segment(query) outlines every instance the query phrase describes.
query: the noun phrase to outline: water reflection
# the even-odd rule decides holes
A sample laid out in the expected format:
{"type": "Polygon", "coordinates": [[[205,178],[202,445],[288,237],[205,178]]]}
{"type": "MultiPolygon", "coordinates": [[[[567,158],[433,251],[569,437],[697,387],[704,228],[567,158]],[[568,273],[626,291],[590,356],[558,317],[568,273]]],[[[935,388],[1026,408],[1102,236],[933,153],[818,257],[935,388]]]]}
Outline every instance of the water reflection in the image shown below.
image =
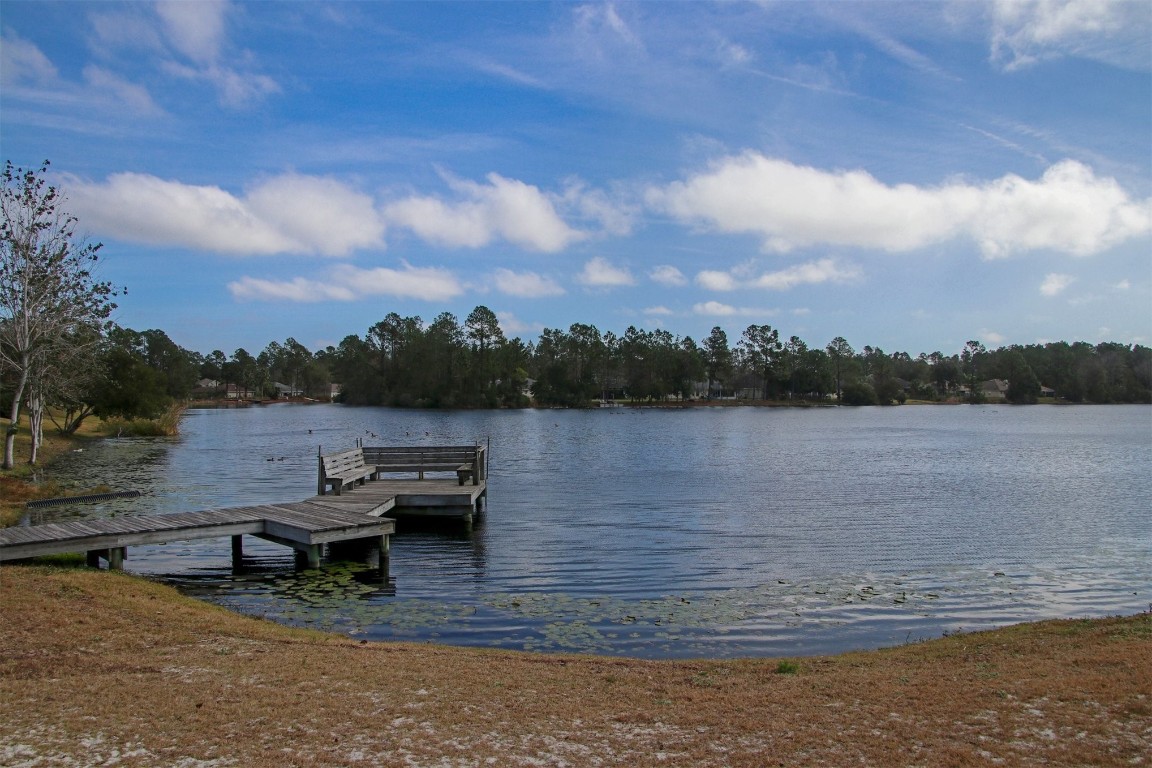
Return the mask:
{"type": "Polygon", "coordinates": [[[1140,407],[646,410],[467,412],[411,412],[321,405],[190,412],[178,440],[110,440],[68,458],[63,472],[83,488],[100,483],[145,491],[144,497],[35,511],[34,522],[122,514],[151,514],[302,499],[314,494],[316,451],[344,448],[373,433],[378,443],[492,442],[488,509],[475,529],[402,530],[392,546],[392,582],[385,586],[364,564],[347,563],[303,576],[294,570],[292,551],[260,541],[245,542],[244,573],[232,574],[228,540],[133,548],[127,567],[167,579],[194,595],[252,614],[376,638],[432,639],[460,644],[657,656],[815,653],[904,642],[956,631],[1037,618],[1138,612],[1152,603],[1152,523],[1146,501],[1152,497],[1152,409],[1140,407]]]}

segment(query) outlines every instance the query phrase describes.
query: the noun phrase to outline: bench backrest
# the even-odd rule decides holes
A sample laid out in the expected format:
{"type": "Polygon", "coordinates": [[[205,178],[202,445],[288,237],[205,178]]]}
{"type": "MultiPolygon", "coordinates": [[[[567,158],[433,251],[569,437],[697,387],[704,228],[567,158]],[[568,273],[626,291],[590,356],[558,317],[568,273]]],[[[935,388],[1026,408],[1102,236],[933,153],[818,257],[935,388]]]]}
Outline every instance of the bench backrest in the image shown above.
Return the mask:
{"type": "Polygon", "coordinates": [[[417,467],[421,466],[454,464],[461,465],[467,464],[472,466],[479,479],[484,479],[486,467],[486,449],[481,446],[366,446],[362,448],[365,463],[382,468],[390,466],[417,467]]]}
{"type": "Polygon", "coordinates": [[[365,457],[362,449],[356,448],[329,455],[320,455],[322,469],[325,475],[338,475],[348,469],[359,469],[365,467],[365,457]]]}

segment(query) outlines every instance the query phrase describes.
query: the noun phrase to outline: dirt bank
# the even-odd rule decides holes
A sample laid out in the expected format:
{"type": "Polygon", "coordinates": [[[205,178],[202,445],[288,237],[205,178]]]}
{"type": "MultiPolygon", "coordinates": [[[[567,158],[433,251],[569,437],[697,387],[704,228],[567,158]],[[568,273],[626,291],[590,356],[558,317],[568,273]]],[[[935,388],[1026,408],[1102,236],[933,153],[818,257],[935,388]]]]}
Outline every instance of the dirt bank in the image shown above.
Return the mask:
{"type": "Polygon", "coordinates": [[[1106,620],[1048,622],[964,635],[888,650],[794,660],[795,668],[776,660],[666,662],[473,650],[424,645],[363,643],[239,616],[179,595],[167,587],[119,573],[8,566],[0,567],[0,701],[0,765],[338,766],[359,765],[468,766],[562,766],[969,765],[1002,761],[1010,765],[1146,765],[1152,752],[1152,615],[1106,620]]]}

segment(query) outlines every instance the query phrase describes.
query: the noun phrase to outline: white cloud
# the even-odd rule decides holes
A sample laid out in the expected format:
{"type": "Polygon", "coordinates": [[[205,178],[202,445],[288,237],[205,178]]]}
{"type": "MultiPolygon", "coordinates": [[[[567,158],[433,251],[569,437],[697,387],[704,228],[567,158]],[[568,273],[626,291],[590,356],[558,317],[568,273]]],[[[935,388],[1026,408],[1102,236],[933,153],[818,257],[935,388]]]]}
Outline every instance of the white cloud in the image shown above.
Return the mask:
{"type": "Polygon", "coordinates": [[[774,290],[788,290],[803,284],[819,284],[827,282],[840,283],[858,279],[862,271],[854,265],[841,265],[832,259],[826,258],[811,262],[800,264],[781,270],[755,276],[750,267],[742,266],[728,272],[711,270],[702,271],[696,275],[696,283],[706,289],[717,291],[730,291],[742,288],[760,288],[774,290]]]}
{"type": "Polygon", "coordinates": [[[41,85],[53,82],[57,77],[57,69],[36,45],[19,37],[10,30],[6,30],[0,43],[0,84],[9,87],[27,84],[41,85]]]}
{"type": "Polygon", "coordinates": [[[635,281],[631,274],[626,270],[615,266],[602,257],[596,257],[585,263],[583,271],[576,277],[579,283],[591,287],[616,287],[633,285],[635,281]]]}
{"type": "Polygon", "coordinates": [[[10,30],[6,30],[0,44],[0,84],[19,98],[29,99],[44,105],[64,105],[100,113],[98,120],[114,115],[118,117],[152,117],[163,115],[164,111],[157,106],[146,89],[123,78],[103,67],[91,64],[84,66],[82,70],[83,84],[60,80],[56,67],[36,45],[19,37],[10,30]]]}
{"type": "Polygon", "coordinates": [[[501,330],[508,336],[513,336],[519,334],[525,334],[535,332],[540,332],[544,327],[539,324],[531,324],[520,320],[514,313],[508,312],[496,312],[497,317],[501,330]]]}
{"type": "Polygon", "coordinates": [[[158,2],[153,6],[162,23],[164,35],[174,48],[189,59],[201,64],[212,64],[218,60],[225,33],[225,15],[229,4],[224,0],[197,0],[197,2],[158,2]]]}
{"type": "Polygon", "coordinates": [[[1113,288],[1118,291],[1128,291],[1131,287],[1131,282],[1127,279],[1123,279],[1113,285],[1113,288]]]}
{"type": "Polygon", "coordinates": [[[158,23],[158,18],[150,12],[150,7],[142,4],[116,6],[101,4],[98,11],[91,11],[87,16],[91,33],[89,45],[95,55],[103,59],[110,59],[114,50],[122,49],[132,51],[138,56],[139,52],[167,55],[168,48],[163,39],[162,24],[158,23]]]}
{"type": "Polygon", "coordinates": [[[612,235],[623,236],[631,233],[636,215],[635,205],[625,200],[622,194],[610,195],[602,190],[589,189],[584,182],[574,178],[567,181],[563,195],[558,198],[558,202],[581,218],[597,223],[604,231],[612,235]]]}
{"type": "Polygon", "coordinates": [[[477,70],[509,80],[518,84],[536,88],[546,88],[546,84],[537,78],[511,66],[485,58],[477,58],[470,62],[477,70]]]}
{"type": "Polygon", "coordinates": [[[671,309],[661,305],[649,307],[642,310],[642,314],[650,316],[669,316],[674,314],[671,309]]]}
{"type": "Polygon", "coordinates": [[[192,67],[169,61],[164,68],[170,74],[187,79],[207,81],[215,87],[223,104],[235,107],[243,107],[263,97],[280,91],[280,85],[269,76],[249,71],[241,71],[232,66],[224,53],[227,45],[226,18],[231,6],[226,0],[199,0],[195,2],[159,2],[155,7],[162,24],[164,36],[173,49],[193,63],[192,67]]]}
{"type": "Polygon", "coordinates": [[[415,196],[393,202],[385,206],[385,216],[390,223],[410,229],[424,240],[449,247],[480,247],[500,238],[527,249],[545,252],[556,252],[585,237],[584,233],[571,229],[558,215],[551,200],[536,187],[495,173],[489,173],[486,184],[450,179],[449,183],[463,200],[447,203],[437,198],[415,196]]]}
{"type": "Polygon", "coordinates": [[[279,92],[281,88],[276,81],[265,75],[248,72],[240,72],[226,66],[212,65],[205,67],[191,67],[175,62],[167,62],[162,68],[170,75],[193,81],[205,81],[214,86],[219,93],[221,103],[231,107],[244,107],[267,95],[279,92]]]}
{"type": "Polygon", "coordinates": [[[982,188],[979,214],[967,225],[986,258],[1002,257],[1021,250],[1052,249],[1078,256],[1091,255],[1147,233],[1152,229],[1152,199],[1133,202],[1114,179],[1096,177],[1089,167],[1074,161],[1064,161],[1049,168],[1037,183],[1009,174],[982,188]]]}
{"type": "Polygon", "coordinates": [[[729,291],[734,290],[740,286],[733,273],[713,270],[705,270],[698,273],[695,279],[697,284],[706,289],[716,291],[729,291]]]}
{"type": "Polygon", "coordinates": [[[668,265],[658,265],[649,272],[649,278],[654,282],[669,287],[675,287],[687,285],[688,280],[678,268],[668,265]]]}
{"type": "Polygon", "coordinates": [[[494,279],[497,289],[502,293],[523,298],[535,298],[564,295],[565,289],[552,279],[533,272],[517,273],[504,268],[498,268],[494,274],[494,279]]]}
{"type": "Polygon", "coordinates": [[[130,109],[133,114],[144,116],[155,116],[162,115],[163,111],[153,100],[147,89],[123,79],[108,70],[94,65],[89,65],[82,70],[85,81],[94,89],[111,95],[114,101],[130,109]]]}
{"type": "Polygon", "coordinates": [[[738,307],[714,301],[709,301],[695,304],[692,310],[694,314],[704,316],[735,317],[739,316],[754,317],[764,317],[776,314],[772,310],[750,307],[738,307]]]}
{"type": "Polygon", "coordinates": [[[575,17],[577,28],[585,37],[585,44],[594,48],[597,55],[603,55],[603,49],[621,43],[630,49],[643,50],[643,44],[624,20],[620,17],[612,3],[602,4],[597,3],[577,6],[575,10],[575,17]]]}
{"type": "Polygon", "coordinates": [[[454,275],[446,270],[435,268],[417,268],[406,264],[402,271],[385,268],[362,269],[341,265],[335,270],[334,279],[352,286],[363,295],[385,295],[417,298],[429,301],[447,300],[463,294],[463,288],[454,275]]]}
{"type": "Polygon", "coordinates": [[[717,41],[716,55],[722,66],[734,68],[744,66],[750,63],[753,59],[751,52],[743,46],[722,38],[717,41]]]}
{"type": "Polygon", "coordinates": [[[343,256],[358,248],[383,248],[384,224],[371,197],[331,178],[287,174],[271,178],[248,192],[246,199],[253,213],[301,246],[306,251],[332,256],[343,256]]]}
{"type": "Polygon", "coordinates": [[[277,281],[247,276],[228,284],[228,289],[235,298],[249,300],[304,302],[316,302],[328,300],[350,301],[356,299],[356,294],[347,287],[334,285],[329,281],[316,281],[298,277],[288,281],[277,281]]]}
{"type": "Polygon", "coordinates": [[[752,282],[755,287],[777,290],[787,290],[803,284],[819,284],[827,282],[840,283],[858,279],[862,273],[859,268],[851,265],[841,266],[831,259],[823,259],[816,261],[798,265],[779,271],[766,273],[752,282]]]}
{"type": "Polygon", "coordinates": [[[1055,273],[1049,273],[1045,277],[1040,287],[1040,292],[1045,296],[1053,297],[1058,295],[1068,288],[1075,280],[1073,276],[1065,274],[1055,273]]]}
{"type": "Polygon", "coordinates": [[[1149,17],[1146,5],[1140,2],[1110,2],[1106,0],[996,0],[992,6],[992,60],[1011,70],[1028,66],[1043,60],[1065,55],[1072,55],[1098,59],[1119,65],[1146,68],[1148,61],[1149,17]]]}
{"type": "Polygon", "coordinates": [[[348,301],[382,295],[431,301],[443,301],[461,295],[463,290],[459,282],[451,272],[435,268],[418,268],[405,264],[402,270],[383,268],[362,269],[348,265],[338,265],[320,281],[297,277],[291,280],[281,281],[244,277],[229,284],[228,289],[235,298],[245,300],[315,302],[331,300],[348,301]]]}
{"type": "Polygon", "coordinates": [[[998,346],[1003,344],[1006,338],[1003,334],[987,329],[982,329],[979,334],[984,343],[990,346],[998,346]]]}
{"type": "Polygon", "coordinates": [[[92,32],[91,43],[95,54],[110,61],[118,51],[131,51],[133,64],[150,63],[167,75],[185,80],[205,82],[214,88],[222,104],[232,107],[243,107],[282,89],[272,77],[253,71],[254,57],[250,51],[235,51],[228,37],[227,22],[232,6],[225,0],[208,0],[186,1],[169,0],[148,6],[131,4],[108,11],[102,10],[88,14],[92,32]],[[141,52],[150,58],[143,60],[141,52]]]}
{"type": "Polygon", "coordinates": [[[698,315],[721,316],[732,316],[737,314],[737,309],[733,306],[714,301],[707,301],[709,302],[698,303],[693,306],[693,312],[698,315]]]}
{"type": "Polygon", "coordinates": [[[124,173],[111,175],[104,183],[85,182],[71,176],[64,184],[71,210],[89,227],[99,235],[155,245],[193,248],[236,255],[307,254],[342,257],[359,248],[383,248],[384,225],[370,198],[332,179],[292,175],[271,178],[251,189],[243,199],[217,187],[189,185],[142,174],[124,173]]]}
{"type": "Polygon", "coordinates": [[[765,249],[780,252],[821,244],[906,252],[966,235],[976,241],[984,258],[999,258],[1022,250],[1047,249],[1088,256],[1152,230],[1152,200],[1133,201],[1113,178],[1097,178],[1089,167],[1071,160],[1052,165],[1037,182],[1010,174],[981,186],[954,181],[938,187],[920,187],[909,184],[886,185],[864,171],[825,171],[750,152],[721,159],[710,170],[647,192],[649,206],[704,229],[730,233],[750,233],[762,237],[765,249]]]}

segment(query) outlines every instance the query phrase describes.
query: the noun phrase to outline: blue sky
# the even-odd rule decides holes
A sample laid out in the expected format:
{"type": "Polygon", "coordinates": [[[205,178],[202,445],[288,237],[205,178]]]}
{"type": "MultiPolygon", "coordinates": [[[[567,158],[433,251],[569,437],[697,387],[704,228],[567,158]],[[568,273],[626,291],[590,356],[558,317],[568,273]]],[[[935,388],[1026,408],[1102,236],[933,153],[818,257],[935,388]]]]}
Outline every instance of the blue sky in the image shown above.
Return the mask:
{"type": "Polygon", "coordinates": [[[116,317],[127,328],[160,328],[190,350],[258,350],[291,336],[313,350],[365,331],[391,311],[431,319],[447,310],[462,320],[481,303],[496,312],[507,335],[535,341],[542,329],[587,322],[619,334],[630,325],[702,339],[717,324],[735,341],[747,325],[765,323],[820,347],[836,336],[891,351],[954,353],[970,338],[994,346],[1074,340],[1152,344],[1152,3],[1076,0],[1069,2],[451,3],[5,2],[0,10],[0,141],[2,157],[27,168],[46,158],[89,238],[104,243],[101,277],[127,287],[116,317]]]}

